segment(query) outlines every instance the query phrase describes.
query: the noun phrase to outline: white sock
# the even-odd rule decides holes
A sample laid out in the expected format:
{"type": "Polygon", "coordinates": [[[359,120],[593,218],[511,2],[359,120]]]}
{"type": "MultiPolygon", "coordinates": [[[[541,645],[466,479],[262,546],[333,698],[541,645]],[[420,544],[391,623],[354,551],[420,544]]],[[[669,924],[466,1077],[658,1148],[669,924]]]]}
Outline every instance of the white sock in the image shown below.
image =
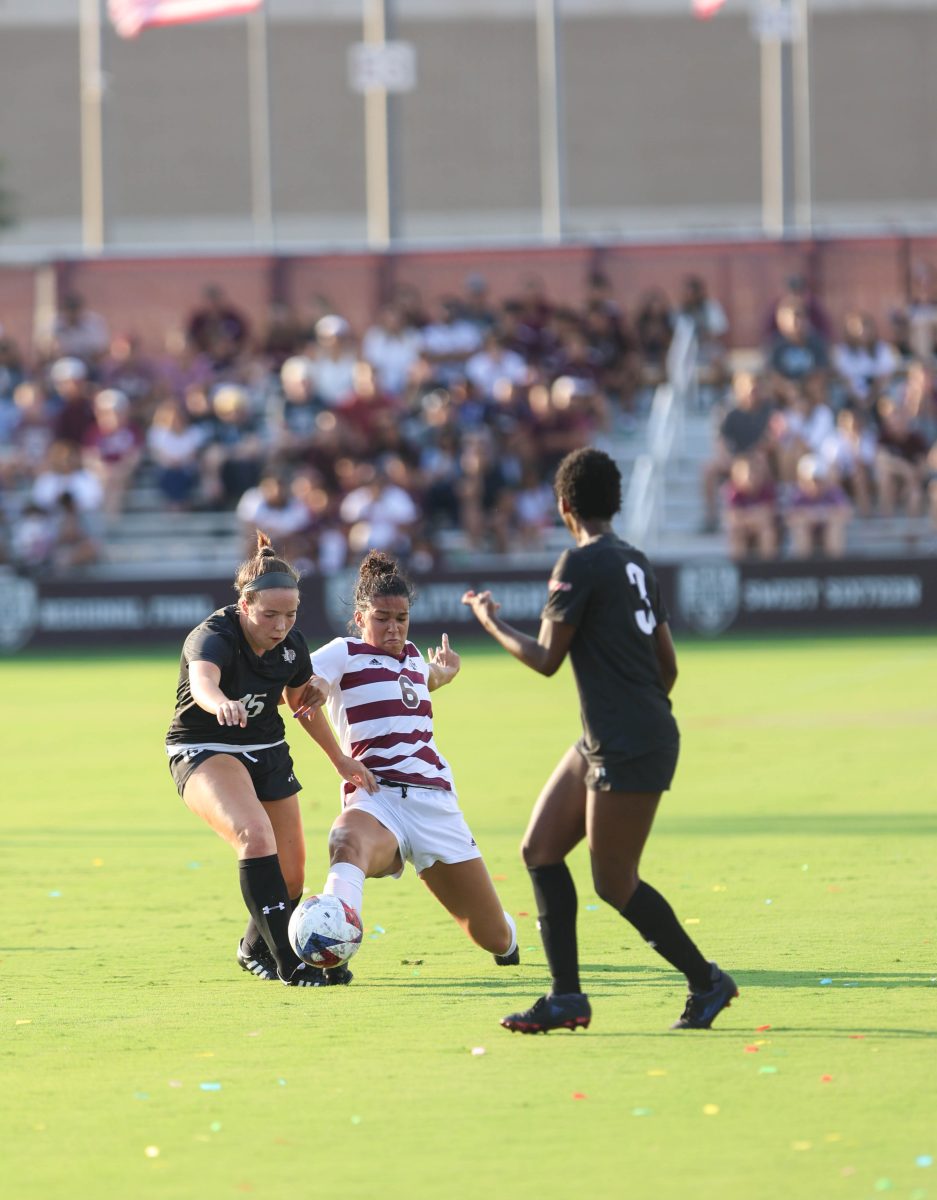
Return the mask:
{"type": "Polygon", "coordinates": [[[504,956],[512,954],[517,948],[517,936],[516,923],[510,914],[505,911],[504,915],[511,931],[511,942],[509,948],[504,952],[504,956]]]}
{"type": "Polygon", "coordinates": [[[332,865],[326,882],[322,890],[322,894],[335,895],[352,906],[360,916],[363,906],[363,886],[365,879],[365,873],[358,867],[348,862],[340,862],[332,865]]]}

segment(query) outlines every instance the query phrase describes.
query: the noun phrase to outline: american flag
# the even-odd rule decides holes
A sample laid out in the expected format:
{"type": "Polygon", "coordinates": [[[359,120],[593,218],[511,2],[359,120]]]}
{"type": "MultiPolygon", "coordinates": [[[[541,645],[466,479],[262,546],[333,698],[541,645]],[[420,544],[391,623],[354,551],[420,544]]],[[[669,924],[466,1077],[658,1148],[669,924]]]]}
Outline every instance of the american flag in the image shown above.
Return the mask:
{"type": "Polygon", "coordinates": [[[700,19],[707,20],[714,16],[723,5],[726,0],[693,0],[693,11],[695,16],[700,19]]]}
{"type": "Polygon", "coordinates": [[[242,14],[260,7],[262,0],[109,0],[108,7],[111,20],[118,34],[124,37],[135,37],[145,26],[164,25],[201,21],[224,16],[242,14]]]}

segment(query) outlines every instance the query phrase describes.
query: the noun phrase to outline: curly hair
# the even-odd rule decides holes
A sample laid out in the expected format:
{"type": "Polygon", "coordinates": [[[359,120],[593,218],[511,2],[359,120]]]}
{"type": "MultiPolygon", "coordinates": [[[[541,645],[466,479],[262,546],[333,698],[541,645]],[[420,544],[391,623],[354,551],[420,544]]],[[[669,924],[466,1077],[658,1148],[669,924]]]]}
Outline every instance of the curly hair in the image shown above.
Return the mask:
{"type": "Polygon", "coordinates": [[[581,520],[592,519],[610,520],[621,509],[621,474],[615,462],[604,452],[593,448],[583,448],[570,453],[560,462],[555,475],[554,490],[558,500],[566,500],[573,515],[581,520]]]}
{"type": "Polygon", "coordinates": [[[353,601],[356,611],[364,611],[371,607],[379,597],[405,597],[409,602],[413,600],[415,590],[405,576],[401,574],[397,562],[389,555],[381,551],[371,549],[361,563],[353,592],[353,601]]]}

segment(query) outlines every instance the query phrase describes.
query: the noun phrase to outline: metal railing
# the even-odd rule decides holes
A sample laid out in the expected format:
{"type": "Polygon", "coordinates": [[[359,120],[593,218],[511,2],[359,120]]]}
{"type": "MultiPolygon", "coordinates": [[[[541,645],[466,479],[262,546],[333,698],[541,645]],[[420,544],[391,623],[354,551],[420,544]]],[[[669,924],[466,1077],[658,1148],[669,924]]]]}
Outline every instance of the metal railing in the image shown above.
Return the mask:
{"type": "Polygon", "coordinates": [[[697,380],[697,343],[694,328],[691,322],[678,319],[667,360],[667,380],[658,386],[653,397],[647,431],[647,450],[636,459],[630,477],[623,507],[621,530],[624,540],[651,553],[657,550],[662,525],[667,466],[675,446],[682,442],[686,409],[693,403],[697,380]]]}

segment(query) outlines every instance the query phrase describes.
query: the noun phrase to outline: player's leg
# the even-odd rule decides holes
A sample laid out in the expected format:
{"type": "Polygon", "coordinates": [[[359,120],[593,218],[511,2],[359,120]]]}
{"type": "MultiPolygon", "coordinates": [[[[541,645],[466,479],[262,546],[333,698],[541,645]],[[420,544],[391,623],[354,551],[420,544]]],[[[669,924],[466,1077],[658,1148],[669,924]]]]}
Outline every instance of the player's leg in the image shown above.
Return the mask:
{"type": "Polygon", "coordinates": [[[564,755],[539,796],[522,842],[522,856],[530,875],[538,910],[538,924],[552,979],[552,993],[537,1000],[530,1009],[507,1016],[500,1022],[509,1030],[528,1033],[546,1032],[551,1029],[588,1027],[591,1014],[588,999],[582,994],[579,974],[576,923],[578,902],[575,886],[565,858],[585,835],[586,785],[587,764],[575,746],[564,755]]]}
{"type": "Polygon", "coordinates": [[[438,861],[420,873],[420,878],[434,896],[450,913],[470,938],[482,948],[499,957],[509,957],[516,949],[516,931],[511,920],[503,909],[483,859],[479,857],[456,863],[445,863],[438,861]]]}
{"type": "Polygon", "coordinates": [[[335,820],[329,833],[329,874],[322,894],[334,894],[351,905],[360,915],[363,903],[363,886],[365,878],[383,876],[402,870],[403,865],[397,836],[372,814],[350,805],[335,820]]]}
{"type": "Polygon", "coordinates": [[[289,943],[288,924],[291,910],[288,890],[280,867],[274,830],[269,817],[257,797],[248,771],[233,754],[217,754],[207,759],[194,770],[185,783],[183,797],[187,806],[235,849],[239,859],[241,891],[248,911],[275,961],[279,975],[285,981],[291,980],[301,966],[289,943]]]}
{"type": "Polygon", "coordinates": [[[705,959],[680,922],[666,899],[639,876],[640,859],[654,820],[660,798],[660,792],[595,791],[590,788],[587,803],[587,829],[595,888],[598,896],[622,914],[652,948],[687,978],[690,996],[682,1021],[688,1028],[687,1014],[692,1006],[700,1011],[693,1027],[708,1026],[737,992],[731,978],[705,959]]]}

